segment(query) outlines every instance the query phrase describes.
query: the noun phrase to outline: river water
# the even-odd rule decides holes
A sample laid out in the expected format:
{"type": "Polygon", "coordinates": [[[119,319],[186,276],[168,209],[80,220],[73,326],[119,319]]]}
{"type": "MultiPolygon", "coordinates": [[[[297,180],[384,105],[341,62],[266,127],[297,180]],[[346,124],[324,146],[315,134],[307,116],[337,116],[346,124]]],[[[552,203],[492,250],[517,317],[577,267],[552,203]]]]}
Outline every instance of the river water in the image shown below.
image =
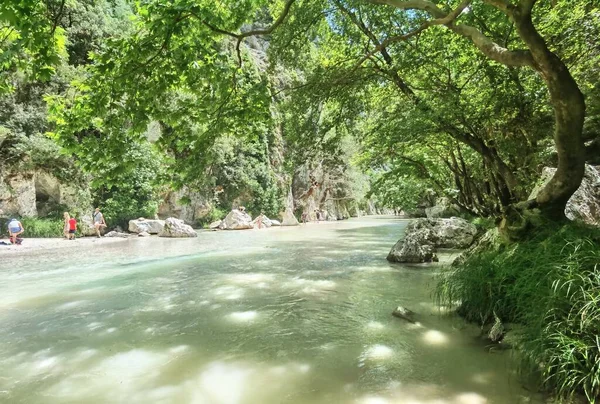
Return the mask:
{"type": "Polygon", "coordinates": [[[334,403],[347,404],[463,404],[536,402],[518,383],[509,353],[489,353],[476,337],[479,331],[455,317],[441,315],[431,301],[431,288],[436,268],[390,264],[384,259],[391,246],[400,237],[407,222],[388,217],[370,217],[341,222],[256,231],[202,232],[197,239],[136,239],[85,249],[61,249],[44,256],[11,257],[0,264],[0,403],[173,403],[218,404],[334,403]],[[417,312],[418,324],[411,324],[389,315],[399,303],[417,312]]]}

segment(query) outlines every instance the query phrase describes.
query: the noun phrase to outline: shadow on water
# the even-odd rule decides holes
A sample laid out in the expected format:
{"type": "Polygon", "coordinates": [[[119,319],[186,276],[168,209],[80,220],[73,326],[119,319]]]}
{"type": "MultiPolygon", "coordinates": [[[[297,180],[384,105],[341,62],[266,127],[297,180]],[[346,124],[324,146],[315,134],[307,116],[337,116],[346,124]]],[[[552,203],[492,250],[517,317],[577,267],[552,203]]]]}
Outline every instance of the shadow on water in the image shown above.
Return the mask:
{"type": "Polygon", "coordinates": [[[384,256],[402,234],[406,221],[376,219],[366,221],[307,227],[281,231],[208,234],[200,243],[216,242],[224,246],[203,254],[135,264],[120,263],[109,269],[84,268],[97,272],[92,280],[73,272],[70,278],[49,278],[39,284],[39,294],[16,302],[0,314],[0,390],[10,402],[44,403],[81,402],[170,402],[223,404],[284,403],[516,403],[524,394],[507,369],[508,356],[490,355],[471,342],[477,331],[456,318],[440,317],[430,298],[431,272],[388,263],[384,256]],[[417,312],[419,322],[413,325],[391,317],[390,311],[401,302],[417,312]]]}

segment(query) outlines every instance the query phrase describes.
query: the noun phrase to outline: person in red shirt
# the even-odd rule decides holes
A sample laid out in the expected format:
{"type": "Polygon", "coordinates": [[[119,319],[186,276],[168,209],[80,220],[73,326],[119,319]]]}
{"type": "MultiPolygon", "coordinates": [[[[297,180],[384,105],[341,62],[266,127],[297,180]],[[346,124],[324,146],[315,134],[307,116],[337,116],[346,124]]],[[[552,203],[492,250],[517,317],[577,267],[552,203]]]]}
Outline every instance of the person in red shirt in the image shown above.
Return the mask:
{"type": "Polygon", "coordinates": [[[75,239],[75,235],[77,228],[77,222],[75,218],[73,217],[71,217],[68,222],[69,228],[69,238],[70,240],[74,240],[75,239]]]}

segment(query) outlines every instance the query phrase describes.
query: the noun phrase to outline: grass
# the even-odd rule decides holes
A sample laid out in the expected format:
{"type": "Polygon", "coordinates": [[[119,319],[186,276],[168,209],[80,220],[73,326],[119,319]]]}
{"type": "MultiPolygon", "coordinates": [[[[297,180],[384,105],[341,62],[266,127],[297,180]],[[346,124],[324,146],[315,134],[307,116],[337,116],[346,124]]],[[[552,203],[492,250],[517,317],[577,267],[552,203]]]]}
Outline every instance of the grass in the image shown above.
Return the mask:
{"type": "Polygon", "coordinates": [[[495,312],[503,322],[520,323],[523,327],[517,339],[523,369],[540,375],[541,386],[562,399],[569,399],[578,394],[584,394],[590,403],[600,403],[600,298],[600,230],[582,225],[569,224],[557,229],[543,229],[527,241],[510,245],[500,245],[493,251],[486,251],[472,256],[459,266],[447,269],[440,278],[434,294],[439,304],[456,306],[459,313],[467,319],[482,324],[491,323],[495,312]]]}
{"type": "MultiPolygon", "coordinates": [[[[63,237],[63,221],[60,219],[22,218],[20,220],[25,230],[22,237],[29,238],[46,238],[63,237]]],[[[8,219],[0,219],[0,225],[2,229],[3,236],[8,237],[7,228],[8,219]]]]}

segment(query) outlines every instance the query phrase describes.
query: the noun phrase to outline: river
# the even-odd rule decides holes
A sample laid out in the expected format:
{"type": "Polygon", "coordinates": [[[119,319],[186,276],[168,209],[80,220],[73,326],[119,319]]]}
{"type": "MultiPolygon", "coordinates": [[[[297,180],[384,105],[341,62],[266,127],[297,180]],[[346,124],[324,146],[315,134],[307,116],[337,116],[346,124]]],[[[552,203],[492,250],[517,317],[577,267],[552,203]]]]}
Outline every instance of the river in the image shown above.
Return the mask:
{"type": "Polygon", "coordinates": [[[390,265],[384,258],[408,222],[388,217],[368,217],[341,222],[255,231],[201,232],[197,239],[134,239],[84,250],[75,247],[40,256],[34,254],[2,260],[0,270],[0,403],[72,403],[325,404],[464,404],[537,402],[519,385],[509,352],[490,353],[477,338],[479,330],[454,316],[442,315],[432,303],[431,288],[438,267],[390,265]],[[417,312],[418,324],[411,324],[389,315],[399,303],[417,312]]]}

